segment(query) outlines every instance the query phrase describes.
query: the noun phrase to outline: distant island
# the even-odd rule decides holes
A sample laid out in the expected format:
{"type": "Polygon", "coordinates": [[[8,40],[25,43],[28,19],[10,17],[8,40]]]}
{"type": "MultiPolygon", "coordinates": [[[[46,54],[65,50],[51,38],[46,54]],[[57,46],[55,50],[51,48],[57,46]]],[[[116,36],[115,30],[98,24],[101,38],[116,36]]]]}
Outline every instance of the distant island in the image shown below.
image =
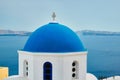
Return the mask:
{"type": "Polygon", "coordinates": [[[120,36],[120,32],[116,32],[104,31],[98,31],[88,30],[84,30],[82,31],[78,31],[75,33],[85,35],[90,35],[103,36],[120,36]]]}
{"type": "MultiPolygon", "coordinates": [[[[120,36],[120,32],[116,32],[104,31],[99,31],[87,30],[84,30],[80,31],[75,32],[79,35],[90,35],[103,36],[120,36]]],[[[24,31],[20,31],[6,30],[0,30],[0,36],[28,36],[33,32],[24,31]]]]}
{"type": "Polygon", "coordinates": [[[0,30],[0,36],[28,36],[33,32],[23,31],[19,31],[7,30],[0,30]]]}

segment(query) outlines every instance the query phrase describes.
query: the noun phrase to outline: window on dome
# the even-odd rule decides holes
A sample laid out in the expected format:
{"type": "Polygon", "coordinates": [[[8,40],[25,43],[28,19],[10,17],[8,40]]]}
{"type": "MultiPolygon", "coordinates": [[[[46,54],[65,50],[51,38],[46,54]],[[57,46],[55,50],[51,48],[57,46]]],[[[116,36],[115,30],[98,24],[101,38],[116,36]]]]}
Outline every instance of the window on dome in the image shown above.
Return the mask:
{"type": "Polygon", "coordinates": [[[44,80],[52,80],[52,64],[49,62],[45,62],[43,66],[43,74],[44,78],[43,76],[44,80]]]}
{"type": "Polygon", "coordinates": [[[25,77],[29,76],[28,75],[28,61],[25,60],[23,64],[23,72],[25,77]]]}
{"type": "Polygon", "coordinates": [[[72,78],[75,79],[79,79],[79,65],[78,61],[73,61],[72,66],[72,78]]]}

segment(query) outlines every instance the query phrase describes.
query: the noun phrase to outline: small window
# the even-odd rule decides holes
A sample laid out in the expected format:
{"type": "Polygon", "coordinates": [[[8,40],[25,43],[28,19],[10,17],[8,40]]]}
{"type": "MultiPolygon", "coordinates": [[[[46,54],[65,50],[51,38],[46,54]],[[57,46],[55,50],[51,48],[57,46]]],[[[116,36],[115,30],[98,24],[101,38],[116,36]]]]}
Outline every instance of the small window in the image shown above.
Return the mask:
{"type": "Polygon", "coordinates": [[[52,80],[52,64],[49,62],[45,62],[43,66],[43,70],[44,68],[43,72],[44,80],[52,80]]]}
{"type": "Polygon", "coordinates": [[[26,76],[28,76],[28,72],[26,72],[26,76]]]}
{"type": "Polygon", "coordinates": [[[73,61],[72,66],[75,66],[77,64],[74,62],[73,61]]]}
{"type": "Polygon", "coordinates": [[[28,70],[28,67],[26,67],[26,70],[28,70]]]}
{"type": "Polygon", "coordinates": [[[24,62],[23,69],[24,76],[27,77],[28,75],[28,61],[25,60],[24,62]]]}
{"type": "Polygon", "coordinates": [[[75,72],[77,70],[74,68],[72,68],[72,71],[75,72]]]}
{"type": "Polygon", "coordinates": [[[79,63],[77,61],[73,61],[72,66],[72,78],[77,79],[79,78],[79,63]]]}
{"type": "Polygon", "coordinates": [[[27,60],[26,62],[25,62],[27,66],[28,64],[27,60]]]}
{"type": "Polygon", "coordinates": [[[73,79],[76,75],[74,72],[72,75],[73,79]]]}

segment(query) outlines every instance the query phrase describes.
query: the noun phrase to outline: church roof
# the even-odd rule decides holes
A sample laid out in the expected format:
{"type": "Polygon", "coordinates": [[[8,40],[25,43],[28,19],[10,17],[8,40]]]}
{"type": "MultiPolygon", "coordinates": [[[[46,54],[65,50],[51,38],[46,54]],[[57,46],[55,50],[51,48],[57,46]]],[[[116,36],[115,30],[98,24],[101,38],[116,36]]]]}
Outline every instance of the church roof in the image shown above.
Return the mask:
{"type": "Polygon", "coordinates": [[[42,26],[32,33],[28,40],[27,41],[25,45],[23,50],[25,51],[36,52],[54,52],[52,53],[56,52],[54,53],[59,52],[76,52],[85,51],[85,49],[80,39],[76,34],[75,32],[74,32],[66,26],[58,23],[52,22],[48,24],[42,26]]]}

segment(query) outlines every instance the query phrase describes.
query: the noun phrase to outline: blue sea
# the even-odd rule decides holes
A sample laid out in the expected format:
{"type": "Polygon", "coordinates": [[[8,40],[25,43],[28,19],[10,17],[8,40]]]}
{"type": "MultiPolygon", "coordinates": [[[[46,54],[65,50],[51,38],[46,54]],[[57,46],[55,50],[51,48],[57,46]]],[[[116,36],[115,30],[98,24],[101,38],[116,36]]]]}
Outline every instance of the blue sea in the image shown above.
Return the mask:
{"type": "MultiPolygon", "coordinates": [[[[95,76],[100,77],[106,77],[116,75],[120,75],[120,36],[101,36],[89,35],[85,35],[87,36],[80,35],[80,37],[81,39],[88,51],[87,66],[87,70],[89,73],[93,73],[95,76]]],[[[18,55],[17,50],[22,49],[28,38],[28,36],[0,36],[0,66],[5,66],[9,67],[9,75],[13,75],[18,74],[18,55]]]]}
{"type": "Polygon", "coordinates": [[[26,41],[28,37],[29,36],[0,36],[0,66],[4,66],[9,67],[9,72],[10,70],[9,75],[19,74],[18,73],[18,53],[17,52],[18,50],[23,48],[25,43],[26,43],[26,41]]]}

